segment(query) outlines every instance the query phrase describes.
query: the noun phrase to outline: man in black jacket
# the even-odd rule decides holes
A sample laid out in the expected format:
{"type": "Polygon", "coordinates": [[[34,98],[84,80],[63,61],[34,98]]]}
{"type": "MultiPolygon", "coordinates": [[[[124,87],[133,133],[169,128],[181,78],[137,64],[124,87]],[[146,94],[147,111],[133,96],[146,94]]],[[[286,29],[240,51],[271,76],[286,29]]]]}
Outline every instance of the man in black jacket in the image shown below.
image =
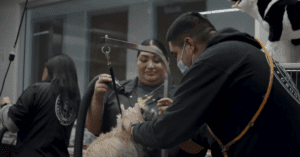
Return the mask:
{"type": "MultiPolygon", "coordinates": [[[[167,38],[171,52],[177,56],[178,67],[184,74],[179,87],[174,96],[175,98],[172,105],[166,109],[164,113],[154,121],[139,124],[133,123],[142,116],[137,112],[129,112],[123,109],[123,124],[124,128],[132,133],[135,141],[143,145],[155,148],[169,148],[185,141],[191,138],[196,142],[202,143],[200,136],[197,136],[197,129],[206,122],[215,135],[224,145],[228,143],[238,136],[248,124],[260,107],[266,94],[269,82],[270,74],[270,65],[265,53],[261,49],[260,44],[251,36],[245,33],[242,33],[232,28],[227,28],[216,31],[213,25],[204,17],[197,13],[185,13],[176,19],[169,29],[167,34],[167,38]]],[[[255,122],[245,135],[232,145],[226,152],[229,157],[247,157],[286,156],[300,156],[298,149],[300,148],[300,95],[290,77],[282,67],[274,60],[274,73],[273,82],[270,94],[262,111],[255,122]]],[[[222,150],[219,144],[216,140],[208,140],[213,157],[223,156],[222,150]]],[[[135,109],[139,108],[137,104],[135,109]]]]}

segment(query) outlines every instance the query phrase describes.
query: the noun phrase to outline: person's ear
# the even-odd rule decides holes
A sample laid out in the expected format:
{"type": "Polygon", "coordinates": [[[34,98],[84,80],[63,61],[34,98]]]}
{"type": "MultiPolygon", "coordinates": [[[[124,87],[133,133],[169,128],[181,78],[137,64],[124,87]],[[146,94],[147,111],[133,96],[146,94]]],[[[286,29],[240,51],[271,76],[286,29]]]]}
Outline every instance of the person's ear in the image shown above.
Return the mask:
{"type": "Polygon", "coordinates": [[[196,45],[197,47],[196,41],[189,37],[185,37],[184,40],[185,44],[186,45],[184,46],[189,48],[189,52],[194,52],[196,49],[196,45]]]}
{"type": "Polygon", "coordinates": [[[48,77],[48,69],[49,68],[45,67],[42,75],[42,81],[45,81],[48,77]]]}

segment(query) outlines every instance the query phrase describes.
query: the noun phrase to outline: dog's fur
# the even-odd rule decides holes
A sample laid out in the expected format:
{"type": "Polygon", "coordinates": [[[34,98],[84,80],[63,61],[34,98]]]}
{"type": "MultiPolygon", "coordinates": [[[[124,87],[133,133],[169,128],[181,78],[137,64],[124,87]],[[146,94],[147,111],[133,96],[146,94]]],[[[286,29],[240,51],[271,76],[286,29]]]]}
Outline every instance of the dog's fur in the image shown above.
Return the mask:
{"type": "MultiPolygon", "coordinates": [[[[86,153],[83,155],[86,157],[100,157],[98,156],[105,157],[142,157],[144,153],[144,151],[151,151],[151,148],[143,149],[143,146],[133,141],[132,136],[126,130],[122,129],[122,123],[121,114],[117,115],[117,127],[113,128],[111,132],[105,134],[101,134],[95,141],[93,141],[87,149],[86,153]]],[[[158,117],[158,113],[154,110],[150,110],[144,106],[141,107],[141,112],[143,115],[145,121],[150,121],[157,118],[158,117]]]]}

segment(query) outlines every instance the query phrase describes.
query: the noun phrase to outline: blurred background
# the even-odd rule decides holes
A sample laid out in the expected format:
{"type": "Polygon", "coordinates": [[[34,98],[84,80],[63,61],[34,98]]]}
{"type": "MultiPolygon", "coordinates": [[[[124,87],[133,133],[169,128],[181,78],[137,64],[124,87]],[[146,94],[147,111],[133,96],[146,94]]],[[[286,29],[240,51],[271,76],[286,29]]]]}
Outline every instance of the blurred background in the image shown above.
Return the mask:
{"type": "MultiPolygon", "coordinates": [[[[108,73],[105,57],[101,51],[101,45],[99,45],[99,38],[103,37],[107,34],[109,37],[139,44],[145,39],[154,38],[158,39],[163,42],[168,50],[167,42],[165,40],[166,31],[176,17],[183,13],[191,11],[200,12],[210,10],[214,10],[231,8],[231,3],[226,0],[116,0],[29,0],[28,5],[16,50],[16,59],[11,65],[11,70],[8,74],[2,96],[8,96],[15,102],[23,90],[33,83],[40,81],[45,62],[52,56],[61,53],[63,53],[71,55],[76,64],[79,80],[80,91],[82,95],[90,80],[100,73],[108,73]]],[[[2,81],[4,74],[9,62],[7,58],[12,50],[25,3],[25,0],[0,0],[0,54],[4,57],[0,57],[1,66],[0,77],[2,81]]],[[[255,20],[244,12],[230,12],[228,13],[210,14],[205,16],[219,29],[230,26],[255,36],[255,20]]],[[[119,80],[131,79],[136,76],[136,52],[132,50],[113,48],[111,55],[112,64],[119,80]]],[[[179,84],[182,76],[176,65],[175,57],[171,55],[171,72],[176,84],[179,84]]],[[[264,35],[265,39],[263,41],[267,40],[267,35],[264,35]]],[[[258,33],[262,30],[258,29],[258,33]]]]}
{"type": "MultiPolygon", "coordinates": [[[[51,56],[62,53],[70,55],[75,62],[78,74],[80,91],[82,96],[89,82],[97,75],[101,73],[109,73],[106,64],[106,60],[99,44],[99,38],[107,35],[111,38],[119,39],[133,43],[140,44],[144,39],[154,38],[158,39],[164,43],[169,52],[168,44],[165,40],[166,31],[176,17],[183,13],[192,11],[199,12],[231,8],[231,3],[226,0],[29,0],[27,11],[25,15],[16,49],[13,49],[14,41],[15,40],[25,4],[25,0],[0,0],[0,82],[2,83],[9,62],[8,58],[10,51],[15,51],[16,55],[15,61],[11,65],[4,87],[2,97],[9,96],[13,102],[16,102],[21,93],[30,85],[41,80],[42,73],[45,63],[51,56]]],[[[229,12],[223,13],[206,15],[216,28],[232,27],[245,32],[260,39],[265,43],[269,34],[262,30],[259,24],[251,17],[247,14],[242,12],[229,12]]],[[[119,80],[132,79],[136,76],[136,51],[112,47],[111,58],[112,63],[116,76],[119,80]]],[[[179,84],[182,76],[176,65],[176,58],[170,54],[171,60],[170,67],[172,76],[176,84],[179,84]]],[[[87,144],[93,135],[87,135],[86,142],[87,144]]],[[[7,137],[14,137],[14,135],[7,135],[7,137]]]]}

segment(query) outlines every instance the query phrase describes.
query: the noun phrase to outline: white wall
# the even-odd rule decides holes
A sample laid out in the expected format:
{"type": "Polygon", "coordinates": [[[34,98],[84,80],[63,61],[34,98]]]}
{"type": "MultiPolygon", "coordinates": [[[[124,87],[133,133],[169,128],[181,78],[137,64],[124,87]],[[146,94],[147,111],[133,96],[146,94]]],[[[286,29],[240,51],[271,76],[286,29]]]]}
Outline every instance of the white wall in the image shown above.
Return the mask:
{"type": "MultiPolygon", "coordinates": [[[[208,15],[208,19],[215,25],[216,29],[220,29],[226,27],[232,27],[239,30],[243,32],[245,32],[259,39],[265,44],[266,44],[268,36],[268,32],[266,32],[256,20],[246,13],[240,11],[238,12],[232,12],[220,14],[214,14],[208,15]]],[[[211,10],[226,9],[231,8],[232,3],[229,2],[225,0],[219,1],[221,0],[207,0],[207,10],[211,10]]]]}
{"type": "Polygon", "coordinates": [[[268,39],[269,33],[266,31],[264,29],[261,25],[256,19],[255,21],[255,37],[261,40],[264,44],[265,46],[266,44],[268,39]]]}
{"type": "MultiPolygon", "coordinates": [[[[0,87],[2,88],[2,84],[9,62],[8,58],[10,53],[13,49],[14,44],[16,37],[21,17],[21,8],[19,5],[19,0],[1,0],[0,3],[0,51],[4,53],[4,59],[0,61],[0,83],[1,83],[0,87]]],[[[23,79],[22,76],[22,71],[23,53],[22,49],[23,47],[22,42],[22,33],[16,48],[16,55],[15,59],[11,64],[10,69],[7,76],[1,97],[1,98],[6,96],[10,97],[13,102],[17,102],[16,101],[20,93],[20,88],[23,79]]]]}
{"type": "MultiPolygon", "coordinates": [[[[243,32],[245,32],[253,36],[254,36],[254,19],[249,15],[240,11],[238,12],[232,12],[224,13],[212,14],[208,15],[208,18],[216,28],[218,30],[227,27],[231,27],[243,32]]],[[[231,3],[226,0],[207,0],[207,9],[208,11],[212,10],[227,9],[231,8],[232,3],[231,3]]]]}

